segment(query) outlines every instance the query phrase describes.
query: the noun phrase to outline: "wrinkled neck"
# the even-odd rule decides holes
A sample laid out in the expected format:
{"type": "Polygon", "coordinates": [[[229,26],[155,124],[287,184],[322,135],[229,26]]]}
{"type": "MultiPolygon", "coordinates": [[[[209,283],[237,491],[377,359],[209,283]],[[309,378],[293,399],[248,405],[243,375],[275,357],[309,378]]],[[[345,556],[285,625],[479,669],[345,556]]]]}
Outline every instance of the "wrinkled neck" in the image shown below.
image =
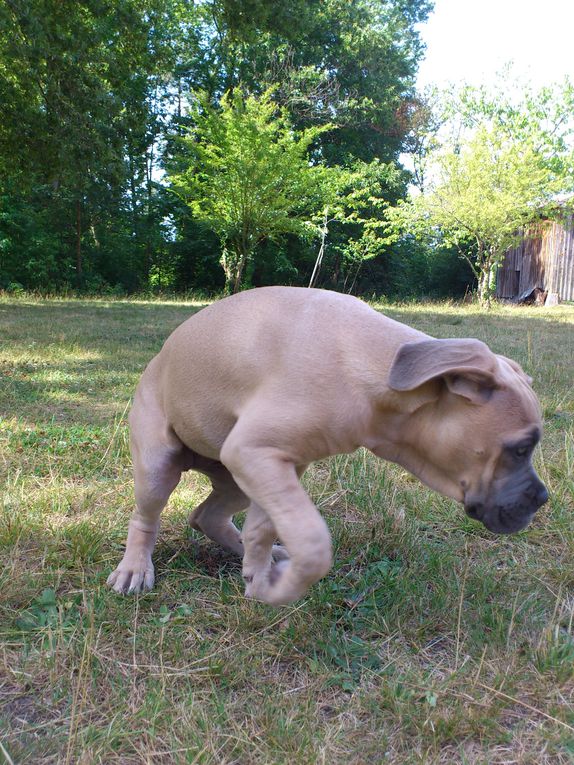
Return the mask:
{"type": "Polygon", "coordinates": [[[436,441],[436,426],[435,419],[438,415],[436,406],[442,384],[440,381],[432,381],[413,392],[401,393],[390,391],[383,401],[377,413],[372,431],[368,440],[364,445],[377,456],[400,465],[421,480],[424,484],[437,491],[458,501],[462,501],[463,493],[457,481],[449,475],[445,467],[438,465],[433,458],[433,445],[436,441]]]}

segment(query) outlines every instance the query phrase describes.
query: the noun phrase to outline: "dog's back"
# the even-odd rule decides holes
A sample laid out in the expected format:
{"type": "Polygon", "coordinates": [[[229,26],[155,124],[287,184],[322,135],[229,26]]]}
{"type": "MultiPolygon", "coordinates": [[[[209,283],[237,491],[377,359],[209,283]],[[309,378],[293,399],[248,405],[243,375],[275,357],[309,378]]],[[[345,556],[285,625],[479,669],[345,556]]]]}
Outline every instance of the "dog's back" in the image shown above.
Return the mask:
{"type": "Polygon", "coordinates": [[[325,418],[343,410],[348,394],[359,396],[360,383],[370,377],[383,379],[397,345],[422,334],[377,313],[361,301],[351,296],[321,290],[284,287],[268,287],[241,293],[215,303],[192,316],[172,333],[142,379],[142,385],[151,384],[160,398],[162,407],[175,432],[186,445],[216,459],[222,444],[245,406],[264,390],[274,389],[280,400],[306,402],[313,388],[329,390],[328,397],[313,396],[314,406],[313,417],[319,418],[323,407],[325,418]]]}

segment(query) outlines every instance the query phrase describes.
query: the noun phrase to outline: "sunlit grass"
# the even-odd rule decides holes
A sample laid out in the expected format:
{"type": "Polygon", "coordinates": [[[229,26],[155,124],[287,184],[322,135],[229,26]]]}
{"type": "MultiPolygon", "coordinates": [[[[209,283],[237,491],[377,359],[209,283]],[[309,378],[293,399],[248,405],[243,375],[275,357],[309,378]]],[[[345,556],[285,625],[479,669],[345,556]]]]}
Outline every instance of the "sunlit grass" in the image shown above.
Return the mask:
{"type": "Polygon", "coordinates": [[[301,602],[278,611],[243,599],[239,561],[186,527],[187,512],[209,492],[205,478],[187,475],[164,512],[155,558],[158,584],[152,593],[137,599],[119,598],[105,587],[105,578],[119,560],[133,501],[126,414],[140,373],[171,331],[203,302],[0,298],[0,478],[3,488],[0,517],[0,761],[19,763],[214,763],[227,765],[408,763],[537,764],[570,763],[574,755],[574,395],[574,306],[540,309],[497,306],[486,314],[473,305],[433,304],[379,305],[391,316],[439,337],[476,336],[520,362],[534,379],[545,417],[545,437],[535,463],[552,496],[528,530],[510,538],[496,538],[464,515],[456,504],[426,489],[402,469],[377,460],[364,451],[316,464],[305,477],[306,486],[332,529],[336,556],[335,569],[301,602]]]}

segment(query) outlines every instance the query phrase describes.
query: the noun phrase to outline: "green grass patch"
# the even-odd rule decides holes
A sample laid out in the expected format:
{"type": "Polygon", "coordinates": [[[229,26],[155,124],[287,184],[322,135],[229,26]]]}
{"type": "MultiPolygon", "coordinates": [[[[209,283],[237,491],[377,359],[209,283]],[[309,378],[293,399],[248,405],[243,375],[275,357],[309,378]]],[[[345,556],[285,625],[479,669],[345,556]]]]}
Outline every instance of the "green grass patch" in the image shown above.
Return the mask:
{"type": "Polygon", "coordinates": [[[304,482],[332,530],[337,563],[302,602],[277,610],[243,599],[239,561],[186,527],[187,513],[209,492],[205,478],[188,474],[166,508],[155,556],[157,583],[152,594],[124,599],[107,590],[104,580],[120,559],[133,500],[127,426],[130,400],[141,371],[166,338],[201,303],[0,298],[0,480],[3,490],[0,512],[0,763],[122,763],[274,764],[457,763],[472,765],[570,763],[574,760],[574,416],[574,306],[545,309],[498,307],[485,314],[476,307],[442,303],[376,307],[436,337],[474,336],[521,363],[533,378],[544,412],[545,436],[535,464],[552,497],[528,529],[513,537],[497,538],[466,517],[459,506],[422,487],[411,475],[362,451],[313,465],[304,482]]]}

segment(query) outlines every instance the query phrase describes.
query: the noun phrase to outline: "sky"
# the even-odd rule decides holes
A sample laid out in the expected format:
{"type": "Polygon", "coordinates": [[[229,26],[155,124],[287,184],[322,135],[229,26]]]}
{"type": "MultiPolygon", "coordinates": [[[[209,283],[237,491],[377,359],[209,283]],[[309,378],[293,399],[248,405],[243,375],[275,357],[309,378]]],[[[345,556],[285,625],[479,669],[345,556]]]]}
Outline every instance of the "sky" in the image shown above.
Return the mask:
{"type": "Polygon", "coordinates": [[[532,83],[536,88],[561,81],[568,75],[574,82],[574,0],[435,0],[435,9],[425,24],[420,26],[421,36],[427,47],[426,57],[419,67],[418,84],[420,88],[432,84],[443,86],[464,82],[475,85],[493,85],[495,76],[509,61],[513,62],[513,78],[532,83]]]}

